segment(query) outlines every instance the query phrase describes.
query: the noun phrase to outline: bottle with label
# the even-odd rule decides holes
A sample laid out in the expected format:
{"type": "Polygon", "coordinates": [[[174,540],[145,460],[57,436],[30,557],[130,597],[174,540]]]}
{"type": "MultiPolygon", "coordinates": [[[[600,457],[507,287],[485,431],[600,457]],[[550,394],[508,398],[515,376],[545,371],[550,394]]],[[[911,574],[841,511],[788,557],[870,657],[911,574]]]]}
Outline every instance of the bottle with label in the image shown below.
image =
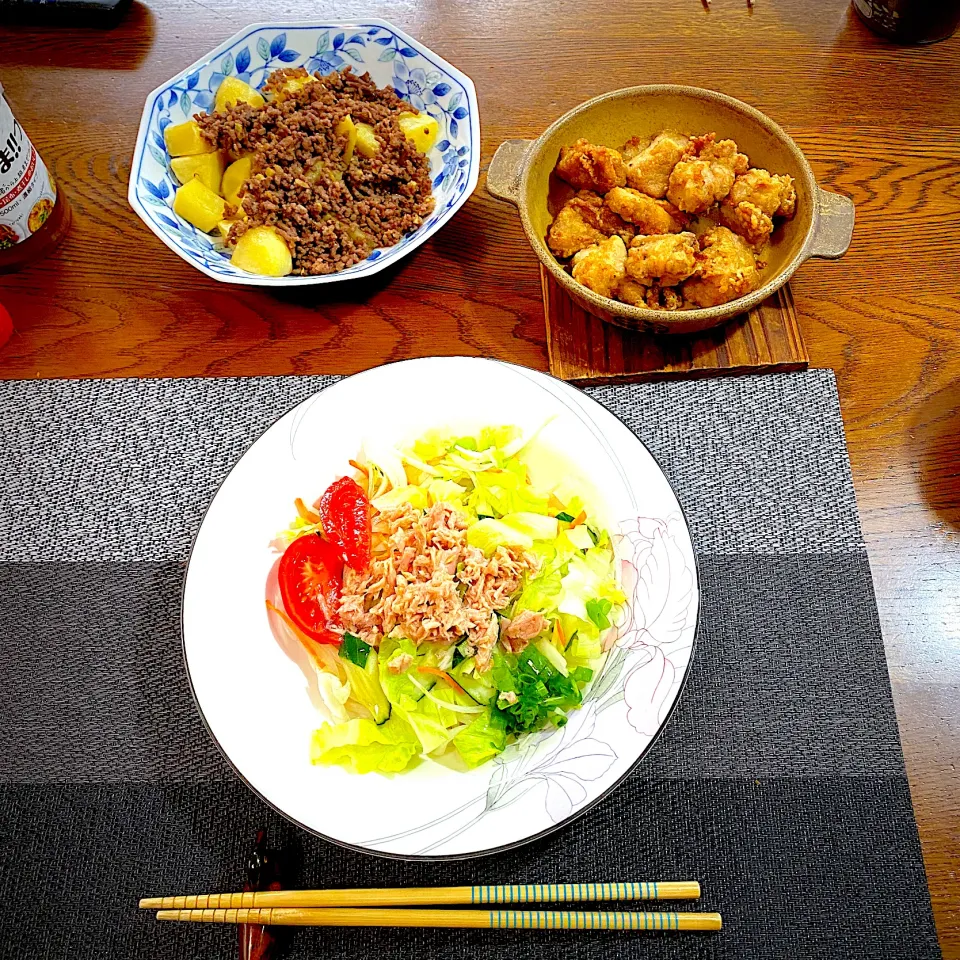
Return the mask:
{"type": "Polygon", "coordinates": [[[68,230],[70,218],[68,206],[35,148],[11,112],[0,85],[0,273],[13,271],[38,259],[51,251],[68,230]]]}

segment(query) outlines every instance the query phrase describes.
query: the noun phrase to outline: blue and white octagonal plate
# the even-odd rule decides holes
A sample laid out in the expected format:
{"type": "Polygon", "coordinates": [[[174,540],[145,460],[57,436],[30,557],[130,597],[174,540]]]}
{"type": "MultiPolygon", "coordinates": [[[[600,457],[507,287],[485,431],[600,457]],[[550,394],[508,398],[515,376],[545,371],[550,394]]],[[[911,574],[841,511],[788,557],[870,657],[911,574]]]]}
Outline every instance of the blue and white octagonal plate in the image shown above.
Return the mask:
{"type": "Polygon", "coordinates": [[[128,194],[129,203],[147,225],[169,248],[210,277],[224,282],[266,286],[292,286],[328,283],[370,275],[398,260],[439,230],[454,214],[477,186],[480,157],[480,130],[476,90],[471,80],[436,54],[386,21],[374,19],[349,23],[252,24],[150,93],[146,100],[135,147],[128,194]],[[379,87],[392,86],[402,98],[439,121],[439,139],[430,154],[436,210],[424,224],[393,247],[374,250],[366,260],[333,275],[268,277],[248,273],[232,266],[228,255],[216,247],[211,236],[196,229],[173,212],[172,206],[177,183],[171,174],[162,131],[167,125],[181,123],[213,106],[215,93],[225,76],[236,76],[259,88],[274,69],[301,66],[312,72],[329,73],[350,66],[359,74],[368,72],[379,87]]]}

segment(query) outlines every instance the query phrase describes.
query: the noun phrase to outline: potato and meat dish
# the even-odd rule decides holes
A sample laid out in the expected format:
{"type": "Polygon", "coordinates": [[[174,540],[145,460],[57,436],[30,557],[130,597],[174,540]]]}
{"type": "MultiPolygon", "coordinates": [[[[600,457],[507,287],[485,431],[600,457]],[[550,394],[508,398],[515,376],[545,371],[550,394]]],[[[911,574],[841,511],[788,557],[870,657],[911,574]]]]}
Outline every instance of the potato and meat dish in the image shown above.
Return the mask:
{"type": "Polygon", "coordinates": [[[404,235],[417,229],[434,209],[428,153],[438,136],[437,120],[419,113],[389,88],[378,88],[368,75],[356,76],[349,68],[326,76],[310,75],[302,67],[274,70],[259,91],[236,77],[226,77],[217,92],[214,110],[163,131],[172,173],[181,184],[174,197],[173,211],[202,232],[216,232],[235,266],[252,273],[268,276],[331,274],[366,259],[375,248],[396,245],[404,235]]]}
{"type": "Polygon", "coordinates": [[[691,137],[665,130],[648,142],[635,137],[618,150],[581,139],[562,149],[554,173],[576,192],[563,203],[548,229],[547,244],[555,256],[567,263],[573,278],[597,294],[639,307],[672,310],[718,306],[741,297],[760,287],[764,249],[777,223],[795,215],[796,193],[792,177],[753,167],[733,140],[717,140],[714,133],[691,137]]]}

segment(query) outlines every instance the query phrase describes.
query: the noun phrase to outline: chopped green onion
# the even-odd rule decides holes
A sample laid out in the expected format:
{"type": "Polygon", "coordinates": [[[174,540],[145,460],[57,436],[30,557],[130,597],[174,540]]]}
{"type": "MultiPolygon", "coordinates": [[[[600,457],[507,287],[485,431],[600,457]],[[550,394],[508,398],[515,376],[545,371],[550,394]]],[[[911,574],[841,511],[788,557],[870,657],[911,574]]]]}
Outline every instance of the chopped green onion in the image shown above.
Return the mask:
{"type": "Polygon", "coordinates": [[[349,661],[362,668],[365,667],[371,646],[358,637],[349,633],[344,633],[339,652],[340,657],[349,661]]]}
{"type": "Polygon", "coordinates": [[[561,512],[556,515],[556,519],[560,521],[569,523],[573,522],[574,518],[573,516],[565,512],[561,512]]]}

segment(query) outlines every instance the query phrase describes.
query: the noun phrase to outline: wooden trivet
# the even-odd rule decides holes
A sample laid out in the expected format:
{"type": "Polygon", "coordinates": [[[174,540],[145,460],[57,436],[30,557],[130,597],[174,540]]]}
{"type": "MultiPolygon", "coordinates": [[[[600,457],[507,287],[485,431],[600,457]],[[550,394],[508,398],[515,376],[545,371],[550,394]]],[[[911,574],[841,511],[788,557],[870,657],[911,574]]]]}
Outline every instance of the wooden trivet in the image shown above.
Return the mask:
{"type": "Polygon", "coordinates": [[[599,320],[576,305],[543,267],[541,271],[550,372],[559,378],[584,384],[672,379],[807,369],[809,360],[799,328],[793,298],[787,285],[755,308],[715,329],[688,335],[660,335],[636,333],[599,320]]]}

